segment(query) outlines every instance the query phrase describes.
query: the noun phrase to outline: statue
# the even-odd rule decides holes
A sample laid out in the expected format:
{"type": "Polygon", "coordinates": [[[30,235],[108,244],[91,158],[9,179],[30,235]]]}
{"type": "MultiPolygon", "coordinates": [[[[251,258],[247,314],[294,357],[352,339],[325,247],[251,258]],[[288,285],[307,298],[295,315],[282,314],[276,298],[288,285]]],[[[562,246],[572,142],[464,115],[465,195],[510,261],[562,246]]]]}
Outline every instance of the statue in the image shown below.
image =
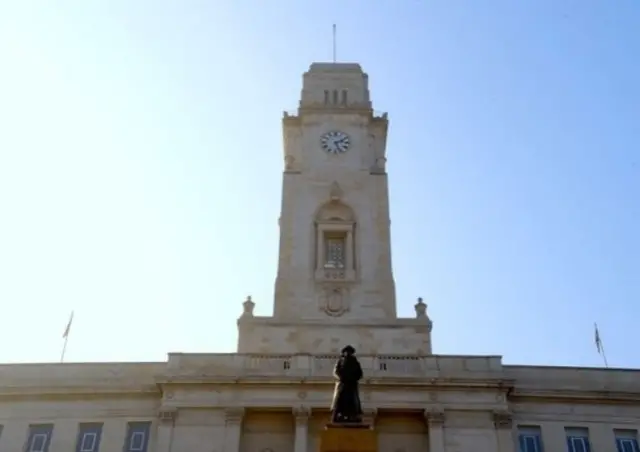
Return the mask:
{"type": "Polygon", "coordinates": [[[358,423],[362,422],[362,411],[358,388],[358,382],[362,378],[363,374],[360,364],[355,356],[355,349],[349,345],[342,349],[341,356],[336,363],[334,369],[334,376],[338,381],[336,382],[331,409],[333,423],[358,423]]]}

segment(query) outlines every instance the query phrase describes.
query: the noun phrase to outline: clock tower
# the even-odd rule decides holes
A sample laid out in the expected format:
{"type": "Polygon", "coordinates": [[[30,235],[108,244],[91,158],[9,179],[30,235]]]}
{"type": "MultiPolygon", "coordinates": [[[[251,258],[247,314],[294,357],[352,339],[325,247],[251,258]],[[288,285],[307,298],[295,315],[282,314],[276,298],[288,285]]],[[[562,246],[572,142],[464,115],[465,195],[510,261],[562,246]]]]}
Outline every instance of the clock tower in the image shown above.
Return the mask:
{"type": "Polygon", "coordinates": [[[359,353],[377,353],[400,349],[410,353],[430,353],[430,322],[422,306],[416,305],[417,319],[397,319],[394,281],[391,259],[389,201],[385,151],[388,126],[387,114],[375,115],[369,97],[368,77],[357,63],[314,63],[304,75],[301,97],[297,113],[292,115],[285,113],[283,119],[284,162],[278,269],[275,286],[274,312],[272,317],[253,317],[252,302],[245,303],[245,312],[239,320],[239,352],[267,353],[334,353],[347,343],[354,345],[359,353]]]}

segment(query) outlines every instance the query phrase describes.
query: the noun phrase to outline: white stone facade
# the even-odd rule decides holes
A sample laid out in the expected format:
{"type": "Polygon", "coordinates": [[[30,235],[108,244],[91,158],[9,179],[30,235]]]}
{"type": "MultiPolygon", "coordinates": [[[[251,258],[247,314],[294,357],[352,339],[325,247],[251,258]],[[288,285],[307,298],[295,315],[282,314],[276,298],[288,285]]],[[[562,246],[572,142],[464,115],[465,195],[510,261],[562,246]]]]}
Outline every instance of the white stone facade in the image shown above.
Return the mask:
{"type": "Polygon", "coordinates": [[[415,318],[397,319],[391,258],[385,148],[388,124],[386,115],[374,115],[368,89],[368,78],[356,64],[313,64],[304,77],[299,112],[283,118],[285,161],[284,165],[280,247],[273,317],[253,316],[254,301],[246,300],[239,321],[238,354],[170,354],[166,363],[36,364],[0,366],[0,452],[316,452],[320,432],[329,417],[328,408],[333,388],[331,372],[338,350],[348,343],[356,347],[365,375],[360,391],[367,421],[377,430],[380,452],[516,452],[523,441],[527,452],[579,452],[568,447],[588,443],[592,452],[615,452],[618,440],[623,452],[637,452],[637,432],[640,427],[640,370],[596,369],[503,365],[500,356],[442,356],[432,354],[430,321],[424,302],[417,301],[415,318]],[[320,139],[328,131],[346,132],[351,142],[347,152],[329,153],[320,148],[320,139]]]}

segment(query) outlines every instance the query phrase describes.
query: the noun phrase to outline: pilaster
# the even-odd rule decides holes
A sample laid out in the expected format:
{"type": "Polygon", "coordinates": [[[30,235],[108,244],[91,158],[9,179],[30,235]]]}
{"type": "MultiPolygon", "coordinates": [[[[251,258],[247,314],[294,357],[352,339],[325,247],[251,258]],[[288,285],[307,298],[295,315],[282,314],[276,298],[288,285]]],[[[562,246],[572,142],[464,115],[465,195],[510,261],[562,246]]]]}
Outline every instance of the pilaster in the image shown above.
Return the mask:
{"type": "Polygon", "coordinates": [[[295,421],[295,429],[294,452],[307,452],[308,442],[308,425],[311,412],[310,408],[301,406],[292,410],[295,421]]]}
{"type": "Polygon", "coordinates": [[[241,407],[230,407],[225,410],[225,424],[224,447],[224,452],[239,452],[240,444],[242,422],[245,410],[241,407]]]}
{"type": "Polygon", "coordinates": [[[429,452],[445,452],[444,424],[445,420],[445,415],[444,410],[438,408],[426,409],[424,415],[428,426],[429,444],[429,452]]]}
{"type": "Polygon", "coordinates": [[[158,425],[156,441],[156,450],[159,452],[171,452],[173,440],[175,421],[178,414],[176,408],[161,408],[158,412],[158,425]]]}
{"type": "Polygon", "coordinates": [[[512,428],[512,414],[507,411],[495,411],[493,414],[494,424],[496,431],[498,447],[498,452],[515,452],[515,443],[512,428]]]}

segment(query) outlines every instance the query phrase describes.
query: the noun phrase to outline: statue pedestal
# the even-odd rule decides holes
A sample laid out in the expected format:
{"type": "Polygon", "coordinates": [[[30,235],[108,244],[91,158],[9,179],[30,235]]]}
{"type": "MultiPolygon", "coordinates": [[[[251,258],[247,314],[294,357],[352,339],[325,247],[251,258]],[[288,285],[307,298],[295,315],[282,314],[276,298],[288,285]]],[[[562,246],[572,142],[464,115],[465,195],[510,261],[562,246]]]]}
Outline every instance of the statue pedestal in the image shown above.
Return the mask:
{"type": "Polygon", "coordinates": [[[377,437],[376,433],[369,425],[357,423],[358,424],[328,424],[321,433],[320,444],[320,452],[377,452],[377,437]]]}

